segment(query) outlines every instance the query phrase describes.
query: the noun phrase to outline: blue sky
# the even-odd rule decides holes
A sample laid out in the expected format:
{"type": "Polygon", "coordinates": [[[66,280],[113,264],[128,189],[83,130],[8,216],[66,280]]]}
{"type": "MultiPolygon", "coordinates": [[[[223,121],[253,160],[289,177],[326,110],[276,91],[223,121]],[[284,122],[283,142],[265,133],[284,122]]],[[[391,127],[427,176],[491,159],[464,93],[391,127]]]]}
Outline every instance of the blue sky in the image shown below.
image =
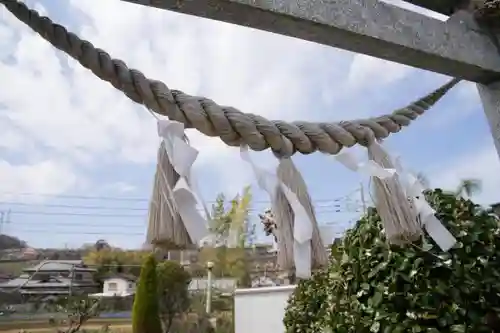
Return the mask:
{"type": "MultiPolygon", "coordinates": [[[[104,238],[116,247],[140,247],[146,230],[147,204],[153,179],[158,141],[154,119],[144,108],[130,101],[34,34],[1,7],[0,15],[0,211],[11,213],[1,226],[1,231],[22,238],[37,247],[74,247],[104,238]]],[[[170,88],[208,97],[223,105],[229,105],[273,119],[320,121],[339,121],[381,115],[403,106],[447,81],[444,76],[332,48],[277,35],[140,6],[115,0],[101,1],[98,7],[93,0],[45,0],[26,2],[66,27],[151,77],[165,82],[170,88]]],[[[386,140],[388,150],[403,157],[404,165],[417,172],[424,172],[435,187],[454,188],[463,177],[483,179],[483,191],[473,199],[485,204],[500,201],[500,176],[498,159],[474,83],[461,83],[427,114],[410,126],[386,140]]],[[[330,156],[318,154],[293,157],[308,184],[317,209],[319,223],[330,223],[340,233],[359,215],[361,183],[367,190],[367,180],[345,169],[330,156]]],[[[226,147],[217,139],[189,131],[192,144],[201,151],[193,169],[204,198],[210,203],[220,191],[232,196],[248,184],[254,185],[253,216],[268,207],[268,197],[257,189],[249,167],[239,158],[239,149],[226,147]]],[[[277,162],[268,151],[251,154],[255,160],[269,168],[274,168],[277,162]]],[[[358,154],[363,155],[362,149],[352,149],[358,154]]]]}

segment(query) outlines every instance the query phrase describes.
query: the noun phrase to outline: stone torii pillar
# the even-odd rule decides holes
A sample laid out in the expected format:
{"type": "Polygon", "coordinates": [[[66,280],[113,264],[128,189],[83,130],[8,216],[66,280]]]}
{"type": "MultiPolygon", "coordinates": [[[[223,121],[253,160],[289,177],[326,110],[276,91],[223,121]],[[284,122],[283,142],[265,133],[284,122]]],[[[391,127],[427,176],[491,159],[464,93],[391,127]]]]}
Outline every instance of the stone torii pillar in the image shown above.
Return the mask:
{"type": "Polygon", "coordinates": [[[500,158],[500,52],[491,34],[478,26],[469,12],[459,10],[453,14],[453,8],[467,7],[468,0],[417,0],[407,1],[451,16],[446,22],[375,0],[122,0],[134,3],[159,8],[254,28],[319,43],[467,80],[477,83],[484,110],[489,123],[497,151],[500,158]]]}

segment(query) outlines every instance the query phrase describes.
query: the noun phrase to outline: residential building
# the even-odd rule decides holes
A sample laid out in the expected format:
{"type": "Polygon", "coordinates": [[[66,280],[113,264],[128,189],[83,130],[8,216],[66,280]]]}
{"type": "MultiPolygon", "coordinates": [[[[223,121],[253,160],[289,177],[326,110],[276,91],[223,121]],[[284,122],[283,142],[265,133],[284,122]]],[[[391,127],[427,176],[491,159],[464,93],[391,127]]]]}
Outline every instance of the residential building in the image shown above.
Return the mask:
{"type": "Polygon", "coordinates": [[[13,276],[12,275],[0,272],[0,283],[6,282],[13,278],[13,276]]]}
{"type": "Polygon", "coordinates": [[[104,281],[103,285],[103,289],[101,293],[92,294],[92,296],[97,297],[126,297],[134,295],[136,290],[136,285],[137,279],[135,276],[123,274],[108,276],[104,281]]]}
{"type": "Polygon", "coordinates": [[[37,265],[23,270],[22,274],[18,277],[10,280],[6,282],[0,283],[0,291],[19,291],[24,297],[35,296],[47,296],[87,294],[97,291],[98,285],[94,280],[94,274],[96,270],[89,268],[80,260],[50,260],[43,261],[37,265]]]}
{"type": "Polygon", "coordinates": [[[500,203],[494,203],[496,204],[492,204],[491,206],[493,213],[494,213],[499,216],[500,216],[500,203]]]}

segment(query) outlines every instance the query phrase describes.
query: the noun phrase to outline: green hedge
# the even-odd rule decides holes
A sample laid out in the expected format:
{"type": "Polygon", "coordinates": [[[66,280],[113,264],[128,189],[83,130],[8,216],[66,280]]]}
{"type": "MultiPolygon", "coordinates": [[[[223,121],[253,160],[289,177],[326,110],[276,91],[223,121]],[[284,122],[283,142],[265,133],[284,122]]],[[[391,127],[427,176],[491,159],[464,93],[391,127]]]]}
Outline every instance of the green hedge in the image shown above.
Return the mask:
{"type": "Polygon", "coordinates": [[[132,323],[133,333],[162,333],[162,327],[159,314],[158,287],[156,269],[156,261],[152,253],[145,261],[142,267],[135,296],[132,313],[132,323]]]}
{"type": "Polygon", "coordinates": [[[471,202],[439,190],[426,192],[426,197],[437,212],[437,216],[458,240],[456,246],[444,254],[429,237],[423,237],[421,242],[403,247],[389,246],[385,240],[380,219],[373,208],[367,216],[359,220],[354,228],[348,231],[342,241],[333,247],[329,267],[322,272],[316,273],[311,280],[300,282],[289,302],[284,321],[288,333],[353,332],[357,333],[372,332],[466,332],[475,333],[500,331],[500,231],[498,218],[471,202]]]}

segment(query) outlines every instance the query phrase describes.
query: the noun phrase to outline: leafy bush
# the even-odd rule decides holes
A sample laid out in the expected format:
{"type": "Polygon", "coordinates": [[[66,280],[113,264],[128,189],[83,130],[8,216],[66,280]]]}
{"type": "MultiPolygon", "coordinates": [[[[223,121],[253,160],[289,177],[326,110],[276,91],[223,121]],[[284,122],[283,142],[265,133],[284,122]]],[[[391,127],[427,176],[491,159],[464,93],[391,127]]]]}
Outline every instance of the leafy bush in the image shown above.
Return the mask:
{"type": "Polygon", "coordinates": [[[174,261],[165,261],[157,266],[158,286],[158,293],[160,296],[159,302],[160,312],[160,317],[162,321],[164,330],[165,332],[169,332],[174,318],[178,315],[187,311],[190,305],[189,289],[188,291],[191,278],[188,272],[178,263],[174,261]]]}
{"type": "Polygon", "coordinates": [[[135,296],[132,313],[132,325],[134,333],[162,333],[162,328],[159,313],[158,290],[156,267],[156,260],[152,254],[147,257],[142,267],[135,296]]]}
{"type": "Polygon", "coordinates": [[[316,333],[325,331],[353,333],[376,332],[466,332],[475,333],[500,331],[500,230],[498,218],[473,203],[438,190],[426,192],[427,199],[437,212],[437,216],[457,239],[457,245],[447,253],[443,253],[427,235],[419,243],[402,247],[388,245],[385,240],[380,218],[373,209],[356,224],[339,244],[333,246],[329,266],[325,271],[315,274],[311,280],[300,282],[289,303],[285,317],[285,324],[288,333],[316,333]]]}

